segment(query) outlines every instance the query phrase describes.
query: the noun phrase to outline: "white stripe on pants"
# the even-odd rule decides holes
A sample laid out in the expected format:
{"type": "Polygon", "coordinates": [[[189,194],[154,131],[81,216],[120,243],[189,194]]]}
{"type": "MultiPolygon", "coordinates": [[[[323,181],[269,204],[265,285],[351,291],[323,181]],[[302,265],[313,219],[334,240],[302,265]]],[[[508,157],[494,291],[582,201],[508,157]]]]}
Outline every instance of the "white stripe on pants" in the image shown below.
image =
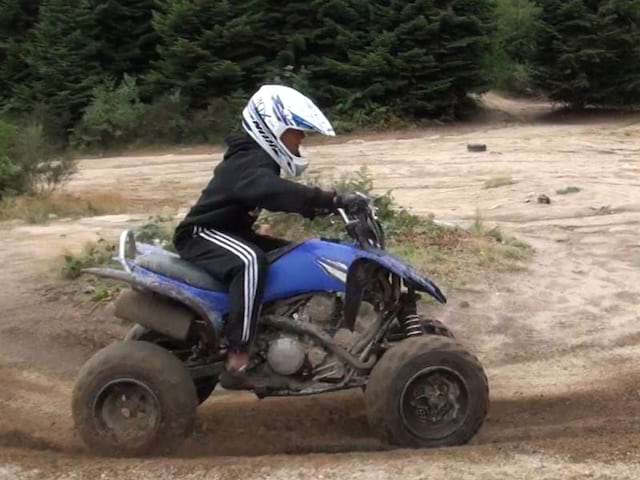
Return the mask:
{"type": "Polygon", "coordinates": [[[243,262],[245,266],[244,273],[244,308],[242,338],[242,342],[248,342],[251,329],[251,323],[258,282],[258,267],[257,256],[253,250],[234,238],[211,229],[203,229],[196,232],[200,237],[217,245],[238,256],[243,262]]]}

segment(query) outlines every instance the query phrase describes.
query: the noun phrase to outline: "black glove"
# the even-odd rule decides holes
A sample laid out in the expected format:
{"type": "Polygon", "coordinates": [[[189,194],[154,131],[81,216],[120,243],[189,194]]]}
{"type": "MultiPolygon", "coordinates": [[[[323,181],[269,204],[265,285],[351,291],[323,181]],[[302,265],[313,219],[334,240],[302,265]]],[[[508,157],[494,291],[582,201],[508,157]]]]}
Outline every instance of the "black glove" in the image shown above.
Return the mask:
{"type": "Polygon", "coordinates": [[[368,198],[362,194],[358,193],[351,193],[349,194],[337,195],[334,200],[335,207],[344,209],[347,213],[352,214],[357,214],[364,211],[368,208],[369,202],[368,198]]]}

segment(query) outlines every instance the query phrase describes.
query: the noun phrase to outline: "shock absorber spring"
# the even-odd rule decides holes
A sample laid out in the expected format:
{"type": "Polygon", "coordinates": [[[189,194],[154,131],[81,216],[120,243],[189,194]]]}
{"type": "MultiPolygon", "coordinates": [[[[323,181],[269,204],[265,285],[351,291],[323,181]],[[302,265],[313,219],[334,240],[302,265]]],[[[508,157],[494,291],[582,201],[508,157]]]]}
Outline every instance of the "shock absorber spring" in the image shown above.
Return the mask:
{"type": "Polygon", "coordinates": [[[400,298],[401,308],[398,318],[404,330],[406,337],[420,336],[424,334],[424,330],[419,317],[417,314],[417,303],[418,297],[413,290],[409,290],[407,293],[402,294],[400,298]]]}
{"type": "Polygon", "coordinates": [[[420,336],[424,334],[423,328],[418,315],[416,314],[410,314],[402,317],[401,320],[405,333],[406,337],[420,336]]]}

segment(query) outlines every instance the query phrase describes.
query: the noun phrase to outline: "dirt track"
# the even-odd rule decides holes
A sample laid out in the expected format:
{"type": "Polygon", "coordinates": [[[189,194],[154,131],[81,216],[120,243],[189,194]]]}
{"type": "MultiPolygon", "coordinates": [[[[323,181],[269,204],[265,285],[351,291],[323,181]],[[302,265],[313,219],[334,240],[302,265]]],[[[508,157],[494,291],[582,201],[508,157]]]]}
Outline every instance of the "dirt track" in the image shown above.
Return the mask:
{"type": "MultiPolygon", "coordinates": [[[[89,457],[72,431],[68,396],[78,367],[97,349],[126,330],[110,318],[108,309],[88,316],[88,307],[72,303],[50,277],[55,258],[66,248],[74,249],[97,234],[112,235],[137,217],[113,216],[30,226],[15,223],[0,225],[4,240],[0,252],[3,274],[0,283],[0,374],[4,384],[0,392],[0,478],[103,478],[178,479],[267,477],[378,478],[536,478],[640,478],[640,117],[631,115],[577,118],[546,114],[546,106],[510,102],[490,95],[485,102],[510,114],[511,121],[499,120],[486,125],[454,127],[401,134],[353,138],[346,143],[312,147],[314,172],[327,176],[367,166],[381,189],[392,188],[399,203],[447,222],[471,222],[478,209],[485,219],[530,242],[538,251],[527,272],[480,280],[460,290],[449,291],[450,303],[436,312],[484,362],[492,388],[492,406],[487,424],[469,446],[435,451],[387,450],[369,436],[361,393],[348,393],[296,400],[275,399],[259,401],[248,395],[216,395],[200,409],[197,433],[174,458],[138,460],[108,460],[89,457]],[[493,189],[482,189],[485,179],[510,175],[517,183],[493,189]],[[466,143],[487,142],[488,153],[467,153],[466,143]],[[579,193],[561,196],[555,191],[570,185],[582,188],[579,193]],[[546,193],[553,200],[550,206],[535,203],[537,193],[546,193]]],[[[158,199],[158,208],[175,197],[189,203],[207,179],[217,155],[168,155],[82,161],[70,191],[122,190],[133,197],[158,199]]]]}

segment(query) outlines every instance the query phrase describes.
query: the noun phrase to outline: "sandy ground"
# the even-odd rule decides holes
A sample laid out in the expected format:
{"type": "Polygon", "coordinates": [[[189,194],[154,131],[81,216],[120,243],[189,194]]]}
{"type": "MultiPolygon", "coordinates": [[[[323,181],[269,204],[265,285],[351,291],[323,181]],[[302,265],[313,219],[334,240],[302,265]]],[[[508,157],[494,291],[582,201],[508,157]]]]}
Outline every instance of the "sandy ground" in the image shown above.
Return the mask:
{"type": "MultiPolygon", "coordinates": [[[[1,224],[0,338],[0,479],[77,479],[388,478],[523,479],[594,478],[637,479],[640,474],[640,116],[628,115],[572,116],[549,112],[549,105],[513,101],[491,95],[484,100],[497,114],[487,123],[351,138],[345,143],[314,146],[312,174],[335,176],[367,166],[380,190],[392,189],[399,204],[449,223],[470,223],[478,212],[487,221],[531,243],[537,252],[527,272],[476,279],[460,290],[448,291],[451,302],[435,311],[482,360],[490,379],[492,403],[488,422],[469,446],[428,451],[390,450],[369,436],[362,394],[349,392],[312,398],[257,400],[246,394],[216,394],[200,408],[197,432],[174,457],[142,460],[94,458],[85,452],[71,425],[69,399],[74,377],[84,359],[127,330],[111,317],[109,308],[90,313],[90,306],[78,302],[72,286],[62,286],[53,276],[60,254],[100,235],[111,236],[149,214],[98,217],[31,226],[16,222],[1,224]],[[517,183],[493,189],[482,188],[487,179],[508,175],[517,183]],[[487,143],[487,153],[468,153],[467,143],[487,143]],[[580,193],[558,196],[556,189],[578,186],[580,193]],[[552,197],[550,206],[534,202],[540,192],[552,197]]],[[[158,211],[179,199],[186,207],[207,180],[220,149],[211,148],[212,154],[136,156],[81,161],[79,172],[67,189],[77,192],[120,191],[132,198],[157,199],[158,211]]]]}

